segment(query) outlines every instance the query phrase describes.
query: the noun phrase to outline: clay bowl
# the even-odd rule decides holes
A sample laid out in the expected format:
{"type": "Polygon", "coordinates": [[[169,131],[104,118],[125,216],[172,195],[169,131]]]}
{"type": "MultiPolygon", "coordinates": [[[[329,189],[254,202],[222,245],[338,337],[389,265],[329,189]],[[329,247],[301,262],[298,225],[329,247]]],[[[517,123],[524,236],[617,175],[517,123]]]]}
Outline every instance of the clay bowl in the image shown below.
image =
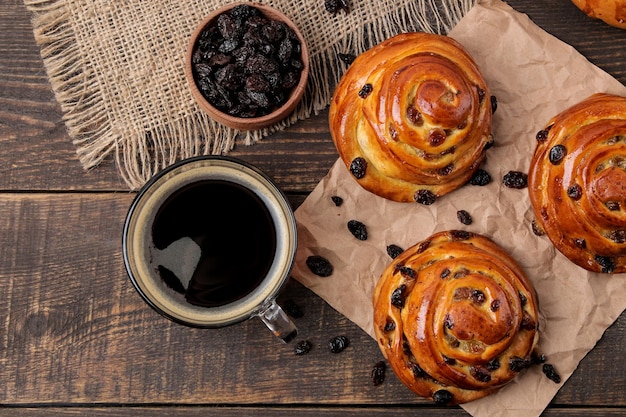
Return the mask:
{"type": "Polygon", "coordinates": [[[308,50],[303,36],[300,31],[290,19],[281,12],[269,6],[254,2],[241,2],[227,5],[217,9],[205,18],[194,31],[189,42],[185,63],[185,71],[188,84],[192,94],[201,109],[209,115],[212,119],[232,128],[242,130],[255,130],[271,126],[281,121],[291,114],[300,101],[305,90],[309,72],[309,59],[308,50]],[[197,46],[199,38],[204,30],[216,24],[219,16],[242,4],[251,6],[259,10],[263,16],[270,20],[280,21],[287,25],[296,34],[301,46],[301,60],[303,65],[300,74],[299,82],[289,90],[285,90],[286,101],[278,107],[273,108],[270,113],[259,116],[248,117],[234,116],[219,109],[209,102],[201,92],[196,77],[200,77],[193,69],[193,56],[197,46]]]}

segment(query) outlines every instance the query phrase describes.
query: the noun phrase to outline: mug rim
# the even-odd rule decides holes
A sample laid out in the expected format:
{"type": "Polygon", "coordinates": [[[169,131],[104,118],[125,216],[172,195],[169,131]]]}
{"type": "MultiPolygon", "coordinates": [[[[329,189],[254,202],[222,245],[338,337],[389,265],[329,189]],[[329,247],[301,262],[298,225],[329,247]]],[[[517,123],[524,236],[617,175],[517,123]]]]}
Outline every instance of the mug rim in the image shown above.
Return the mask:
{"type": "Polygon", "coordinates": [[[181,160],[161,170],[146,182],[137,193],[128,210],[124,224],[122,239],[122,253],[126,271],[132,285],[146,303],[154,310],[171,321],[191,327],[204,328],[217,328],[237,323],[252,317],[274,300],[289,278],[294,264],[297,246],[297,228],[294,212],[286,196],[268,175],[252,164],[237,158],[223,155],[204,155],[181,160]],[[252,184],[260,185],[265,190],[258,190],[250,186],[233,181],[248,188],[258,196],[270,212],[273,220],[277,245],[273,260],[268,275],[273,275],[272,280],[265,277],[255,289],[238,300],[216,307],[204,307],[191,305],[183,299],[179,313],[170,308],[176,303],[159,299],[157,285],[143,284],[159,274],[150,275],[147,271],[151,268],[149,260],[140,256],[145,253],[145,233],[137,232],[137,227],[141,230],[150,230],[152,223],[138,227],[136,219],[153,214],[169,195],[187,185],[206,179],[214,179],[210,175],[194,178],[192,174],[188,174],[186,179],[184,174],[195,169],[204,170],[217,167],[226,171],[231,170],[252,184]],[[166,184],[164,196],[158,204],[146,207],[154,193],[166,184]],[[223,317],[216,319],[215,315],[223,317]]]}

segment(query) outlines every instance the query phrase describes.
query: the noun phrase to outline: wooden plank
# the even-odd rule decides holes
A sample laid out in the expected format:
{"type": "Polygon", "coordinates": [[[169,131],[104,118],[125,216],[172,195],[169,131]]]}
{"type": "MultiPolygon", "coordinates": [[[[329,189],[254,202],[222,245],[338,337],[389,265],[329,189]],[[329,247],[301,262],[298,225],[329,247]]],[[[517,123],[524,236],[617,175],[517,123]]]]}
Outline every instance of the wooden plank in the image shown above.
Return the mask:
{"type": "MultiPolygon", "coordinates": [[[[294,281],[290,281],[279,300],[291,299],[303,308],[305,315],[296,321],[301,333],[298,339],[309,339],[315,348],[306,356],[294,356],[293,345],[280,344],[257,319],[219,330],[192,329],[171,323],[148,308],[135,292],[126,276],[121,255],[121,234],[124,217],[134,195],[127,193],[102,193],[34,194],[0,194],[0,289],[4,302],[0,304],[0,382],[0,403],[5,404],[73,404],[96,403],[127,404],[295,404],[428,405],[427,401],[417,398],[390,373],[382,386],[374,387],[370,379],[371,367],[382,358],[375,341],[318,297],[294,281]],[[335,335],[347,335],[351,341],[350,347],[340,354],[331,354],[326,347],[327,341],[335,335]]],[[[618,359],[625,355],[623,341],[626,319],[626,313],[607,332],[597,347],[582,363],[580,369],[556,397],[555,404],[626,406],[626,363],[618,359]]]]}
{"type": "MultiPolygon", "coordinates": [[[[140,417],[146,416],[155,417],[166,417],[177,416],[196,417],[217,416],[222,417],[247,416],[280,417],[360,417],[365,416],[388,417],[469,417],[468,413],[456,407],[448,409],[415,406],[411,407],[407,406],[389,408],[373,407],[356,408],[352,407],[317,407],[313,408],[291,407],[208,407],[204,406],[196,407],[169,407],[112,407],[42,408],[15,408],[0,410],[0,417],[38,417],[71,416],[108,417],[125,417],[129,416],[140,417]]],[[[565,409],[551,409],[543,413],[541,417],[613,417],[624,416],[624,410],[615,408],[599,409],[584,409],[569,408],[565,409]]]]}

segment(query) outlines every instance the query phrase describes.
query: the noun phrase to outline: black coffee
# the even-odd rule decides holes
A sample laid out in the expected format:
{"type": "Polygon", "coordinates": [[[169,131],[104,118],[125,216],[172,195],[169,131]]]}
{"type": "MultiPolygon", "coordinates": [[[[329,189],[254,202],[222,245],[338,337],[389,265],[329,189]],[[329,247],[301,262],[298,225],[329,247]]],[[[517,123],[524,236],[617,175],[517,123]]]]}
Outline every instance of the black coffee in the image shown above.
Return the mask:
{"type": "Polygon", "coordinates": [[[174,242],[184,237],[192,238],[201,249],[201,257],[186,289],[175,274],[163,266],[159,266],[161,278],[172,289],[185,295],[186,300],[191,304],[208,307],[220,306],[238,300],[251,292],[265,277],[272,263],[276,246],[276,232],[274,223],[268,210],[261,199],[256,194],[237,184],[219,180],[206,180],[193,183],[179,190],[167,199],[157,213],[152,228],[153,242],[157,249],[164,249],[174,242]]]}

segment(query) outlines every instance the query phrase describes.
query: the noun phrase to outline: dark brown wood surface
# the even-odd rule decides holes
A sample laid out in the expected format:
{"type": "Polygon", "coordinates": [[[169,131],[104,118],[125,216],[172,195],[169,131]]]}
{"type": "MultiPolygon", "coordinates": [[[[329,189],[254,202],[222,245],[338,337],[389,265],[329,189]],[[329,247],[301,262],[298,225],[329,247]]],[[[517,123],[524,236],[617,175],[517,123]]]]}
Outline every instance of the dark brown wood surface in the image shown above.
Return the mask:
{"type": "MultiPolygon", "coordinates": [[[[306,356],[294,356],[293,345],[281,345],[257,319],[219,330],[197,330],[176,325],[158,316],[143,303],[127,279],[121,256],[121,233],[125,214],[133,198],[110,160],[90,172],[82,171],[46,75],[32,32],[29,13],[19,0],[3,0],[0,15],[0,416],[86,415],[101,416],[141,416],[182,415],[352,416],[361,415],[394,416],[467,416],[461,408],[440,409],[414,395],[389,373],[384,384],[375,388],[370,379],[371,366],[382,358],[375,341],[311,292],[291,280],[280,298],[293,300],[304,308],[305,316],[297,320],[301,337],[313,341],[313,350],[306,356]],[[351,338],[350,348],[338,355],[329,354],[325,346],[330,337],[342,334],[351,338]]],[[[272,176],[297,208],[338,157],[328,132],[326,111],[270,137],[255,146],[237,148],[231,154],[255,164],[272,176]]],[[[544,417],[626,415],[626,312],[612,325],[554,399],[544,417]]],[[[511,0],[510,5],[527,14],[541,27],[574,47],[595,64],[626,84],[626,32],[586,17],[567,0],[511,0]]]]}

